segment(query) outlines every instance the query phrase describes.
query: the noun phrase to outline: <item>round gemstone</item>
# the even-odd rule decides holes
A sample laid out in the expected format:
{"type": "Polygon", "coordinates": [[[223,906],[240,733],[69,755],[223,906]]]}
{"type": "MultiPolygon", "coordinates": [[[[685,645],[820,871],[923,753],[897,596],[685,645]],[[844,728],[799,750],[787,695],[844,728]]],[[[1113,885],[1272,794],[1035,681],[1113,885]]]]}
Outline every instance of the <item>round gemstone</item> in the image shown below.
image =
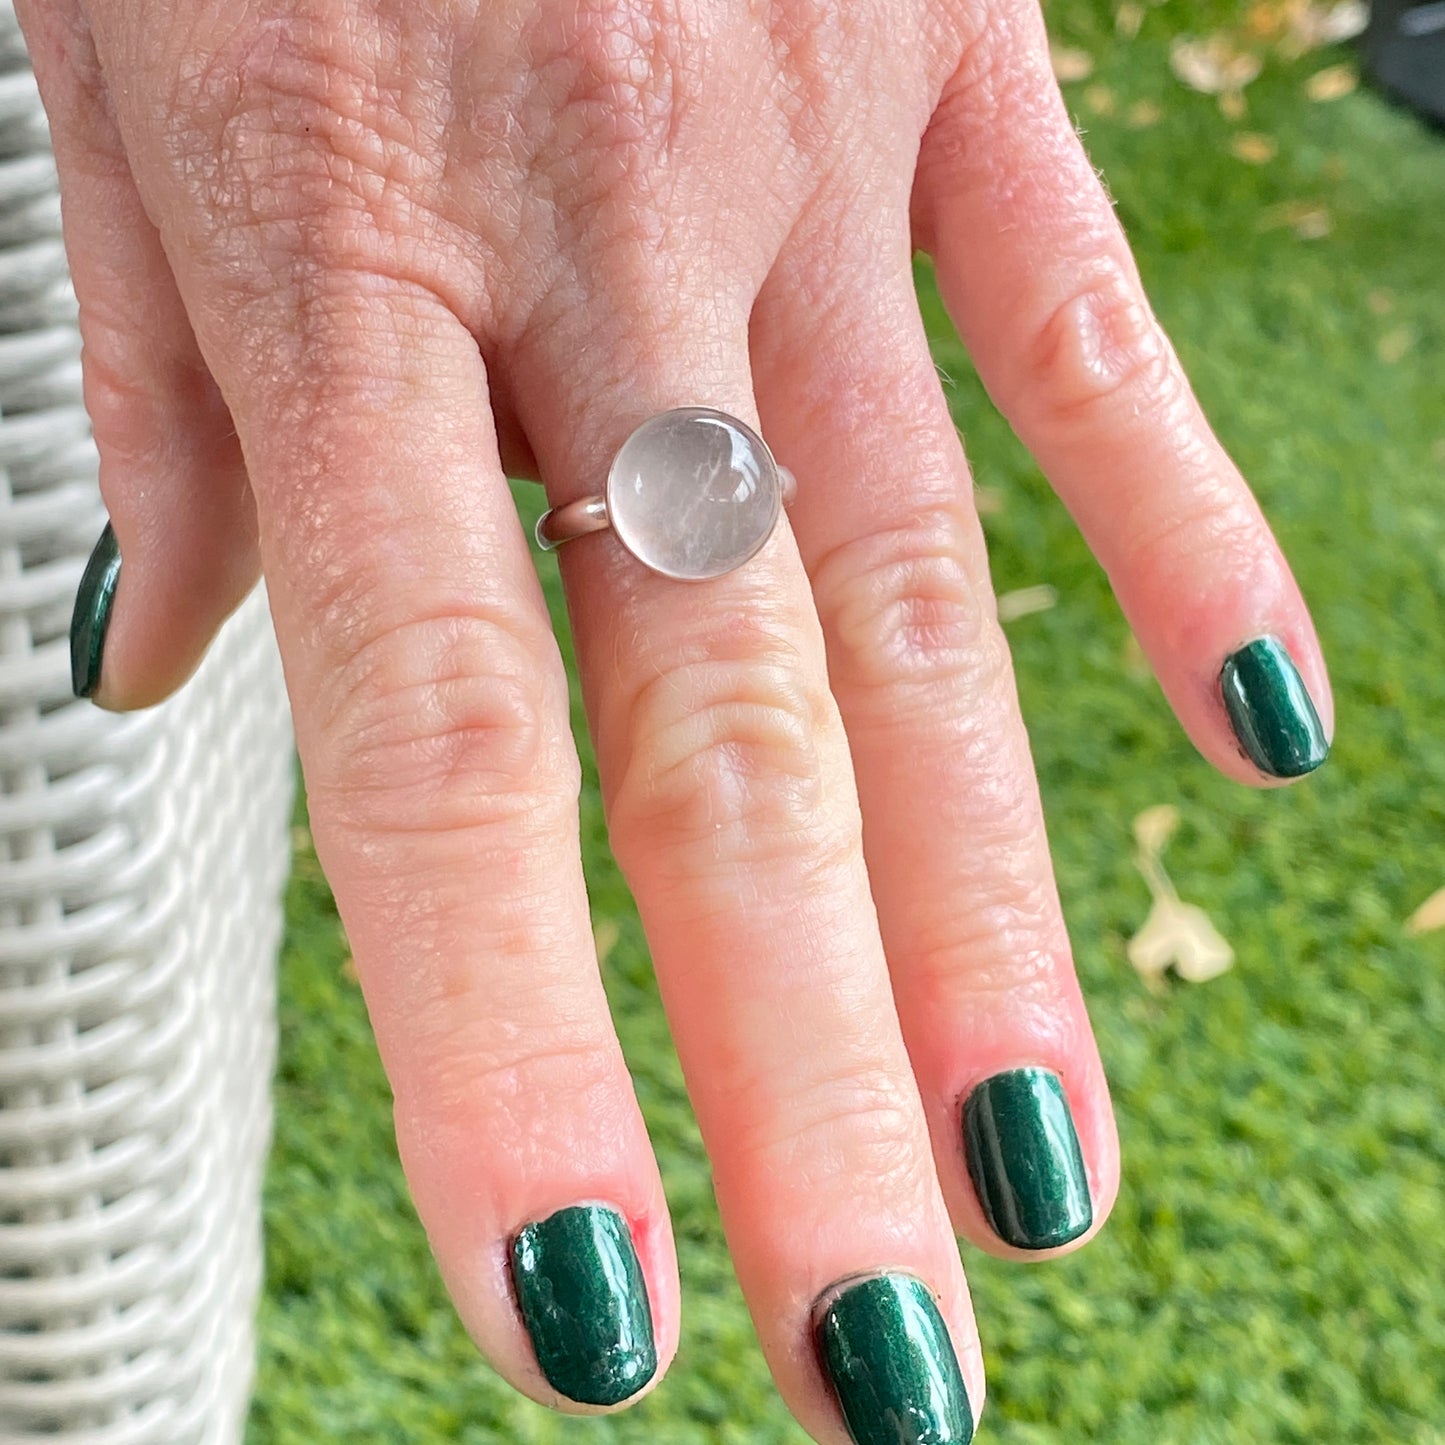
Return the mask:
{"type": "Polygon", "coordinates": [[[709,408],[681,408],[656,415],[633,432],[618,452],[608,476],[606,498],[609,519],[620,540],[644,565],[673,578],[700,580],[726,574],[751,558],[770,537],[782,505],[779,470],[763,439],[737,419],[709,408]]]}

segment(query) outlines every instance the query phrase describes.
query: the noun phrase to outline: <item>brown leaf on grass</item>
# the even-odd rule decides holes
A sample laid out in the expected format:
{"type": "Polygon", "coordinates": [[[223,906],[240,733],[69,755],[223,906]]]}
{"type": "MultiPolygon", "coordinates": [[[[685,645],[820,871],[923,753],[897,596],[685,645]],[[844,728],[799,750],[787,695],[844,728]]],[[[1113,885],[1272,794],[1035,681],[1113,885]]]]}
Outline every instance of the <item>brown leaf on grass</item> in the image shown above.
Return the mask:
{"type": "Polygon", "coordinates": [[[1147,978],[1158,979],[1171,965],[1180,978],[1193,983],[1207,982],[1228,970],[1234,962],[1233,950],[1202,909],[1174,898],[1161,897],[1156,900],[1144,925],[1127,945],[1127,954],[1136,971],[1147,978]]]}
{"type": "Polygon", "coordinates": [[[1408,326],[1398,326],[1387,332],[1377,342],[1376,351],[1380,360],[1389,365],[1398,364],[1414,346],[1415,338],[1413,330],[1408,326]]]}
{"type": "Polygon", "coordinates": [[[1309,0],[1290,0],[1286,7],[1287,32],[1279,47],[1285,58],[1297,58],[1313,50],[1355,38],[1363,32],[1368,22],[1368,7],[1363,0],[1343,0],[1330,4],[1313,3],[1309,0]]]}
{"type": "Polygon", "coordinates": [[[1136,0],[1122,0],[1115,10],[1115,31],[1124,38],[1131,39],[1137,36],[1141,28],[1145,15],[1145,7],[1136,0]]]}
{"type": "Polygon", "coordinates": [[[1294,200],[1267,207],[1260,213],[1258,224],[1261,231],[1289,228],[1301,239],[1310,240],[1321,239],[1333,230],[1333,218],[1327,207],[1317,202],[1294,200]]]}
{"type": "Polygon", "coordinates": [[[1135,634],[1131,630],[1126,635],[1120,654],[1120,663],[1125,672],[1137,680],[1145,680],[1151,676],[1151,669],[1147,658],[1135,634]]]}
{"type": "Polygon", "coordinates": [[[1258,54],[1242,49],[1229,34],[1220,32],[1206,38],[1178,37],[1171,46],[1170,63],[1175,76],[1188,87],[1202,93],[1219,95],[1239,92],[1259,76],[1263,61],[1258,54]]]}
{"type": "Polygon", "coordinates": [[[1177,808],[1169,804],[1159,804],[1141,811],[1133,821],[1133,831],[1137,845],[1149,857],[1157,860],[1180,823],[1180,816],[1177,808]]]}
{"type": "Polygon", "coordinates": [[[1094,71],[1094,59],[1089,53],[1079,48],[1059,45],[1050,45],[1050,58],[1055,77],[1061,84],[1081,81],[1088,78],[1094,71]]]}
{"type": "Polygon", "coordinates": [[[603,918],[596,921],[593,928],[594,944],[599,965],[605,963],[620,938],[620,927],[614,919],[603,918]]]}
{"type": "Polygon", "coordinates": [[[1150,100],[1141,100],[1134,103],[1129,109],[1127,120],[1131,128],[1140,129],[1151,127],[1159,123],[1163,116],[1162,108],[1157,102],[1150,100]]]}
{"type": "Polygon", "coordinates": [[[1162,804],[1145,809],[1134,818],[1133,827],[1137,850],[1134,860],[1154,899],[1147,920],[1127,945],[1127,955],[1134,968],[1150,985],[1156,985],[1171,966],[1180,978],[1190,982],[1205,982],[1232,967],[1233,950],[1200,907],[1182,902],[1160,858],[1181,820],[1174,805],[1162,804]]]}
{"type": "Polygon", "coordinates": [[[1031,614],[1053,609],[1057,602],[1057,591],[1052,586],[1045,584],[1003,592],[997,599],[997,611],[1000,622],[1010,622],[1031,614]]]}
{"type": "Polygon", "coordinates": [[[1358,84],[1358,72],[1351,64],[1338,64],[1323,69],[1315,73],[1306,83],[1306,95],[1314,102],[1327,102],[1342,98],[1355,90],[1358,84]]]}
{"type": "Polygon", "coordinates": [[[1243,92],[1238,90],[1222,93],[1218,98],[1218,106],[1223,117],[1232,122],[1237,122],[1243,119],[1247,112],[1248,106],[1243,92]]]}
{"type": "Polygon", "coordinates": [[[1406,923],[1405,928],[1406,933],[1415,936],[1445,928],[1445,887],[1442,887],[1425,900],[1415,911],[1406,923]]]}
{"type": "Polygon", "coordinates": [[[1266,164],[1274,159],[1278,152],[1277,142],[1270,136],[1256,132],[1240,132],[1231,138],[1230,147],[1231,153],[1238,159],[1248,164],[1257,165],[1266,164]]]}
{"type": "Polygon", "coordinates": [[[1286,32],[1289,21],[1286,12],[1287,6],[1279,0],[1259,0],[1245,11],[1244,29],[1254,40],[1273,41],[1286,32]]]}
{"type": "Polygon", "coordinates": [[[1116,109],[1116,101],[1113,91],[1105,84],[1095,84],[1085,88],[1084,101],[1091,111],[1100,116],[1112,116],[1116,109]]]}

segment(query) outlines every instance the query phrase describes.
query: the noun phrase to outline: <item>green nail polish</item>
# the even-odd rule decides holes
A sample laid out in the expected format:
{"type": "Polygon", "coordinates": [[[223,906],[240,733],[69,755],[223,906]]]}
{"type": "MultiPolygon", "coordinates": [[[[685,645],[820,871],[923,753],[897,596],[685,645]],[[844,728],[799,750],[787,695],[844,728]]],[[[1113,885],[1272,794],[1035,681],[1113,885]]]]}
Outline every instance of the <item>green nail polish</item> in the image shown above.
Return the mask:
{"type": "Polygon", "coordinates": [[[564,1209],[519,1231],[511,1250],[513,1283],[542,1374],[559,1393],[579,1403],[607,1406],[626,1400],[644,1387],[655,1373],[657,1360],[647,1288],[626,1221],[616,1210],[597,1205],[581,1205],[564,1209]]]}
{"type": "Polygon", "coordinates": [[[920,1280],[904,1274],[881,1274],[844,1286],[825,1306],[814,1327],[819,1354],[855,1445],[967,1445],[974,1435],[974,1419],[949,1332],[931,1292],[920,1280]]]}
{"type": "Polygon", "coordinates": [[[1223,666],[1220,683],[1231,725],[1250,759],[1263,772],[1274,777],[1295,778],[1315,770],[1327,759],[1329,748],[1315,706],[1289,654],[1277,639],[1263,636],[1228,656],[1223,666]]]}
{"type": "Polygon", "coordinates": [[[1059,1076],[1047,1069],[1030,1067],[1001,1072],[982,1082],[969,1095],[963,1108],[963,1132],[968,1168],[984,1212],[992,1228],[1004,1242],[1021,1249],[1039,1250],[1060,1246],[1084,1234],[1092,1224],[1093,1214],[1084,1161],[1071,1113],[1059,1076]]]}
{"type": "Polygon", "coordinates": [[[99,685],[104,645],[121,565],[118,547],[112,526],[107,524],[88,561],[78,589],[70,630],[70,648],[73,691],[78,698],[91,697],[99,685]]]}

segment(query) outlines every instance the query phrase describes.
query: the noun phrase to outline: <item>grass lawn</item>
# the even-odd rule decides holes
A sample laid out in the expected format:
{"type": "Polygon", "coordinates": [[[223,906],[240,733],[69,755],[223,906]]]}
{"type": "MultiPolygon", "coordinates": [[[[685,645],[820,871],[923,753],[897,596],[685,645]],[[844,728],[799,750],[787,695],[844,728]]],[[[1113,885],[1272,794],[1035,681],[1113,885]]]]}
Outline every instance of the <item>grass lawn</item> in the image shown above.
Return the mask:
{"type": "MultiPolygon", "coordinates": [[[[1146,280],[1218,428],[1254,483],[1313,604],[1336,681],[1338,724],[1335,754],[1320,776],[1291,792],[1253,793],[1223,782],[1193,753],[1140,660],[1104,580],[1043,479],[990,408],[921,269],[922,301],[980,483],[998,495],[987,522],[999,590],[1050,583],[1058,605],[1009,624],[1071,933],[1114,1091],[1125,1151],[1123,1192],[1106,1232],[1066,1262],[1024,1269],[967,1251],[992,1384],[982,1439],[1016,1444],[1445,1443],[1445,930],[1408,937],[1403,922],[1445,877],[1445,142],[1362,91],[1314,101],[1309,77],[1351,58],[1339,49],[1288,59],[1269,40],[1242,118],[1179,83],[1169,68],[1172,37],[1268,23],[1269,10],[1173,1],[1115,18],[1112,5],[1066,0],[1049,11],[1058,43],[1087,52],[1093,73],[1065,88],[1138,252],[1146,280]],[[1149,899],[1131,860],[1131,819],[1160,802],[1176,805],[1183,820],[1165,859],[1183,896],[1205,907],[1238,953],[1234,970],[1207,984],[1145,988],[1124,955],[1149,899]]],[[[582,826],[611,1002],[664,1171],[679,1241],[685,1298],[683,1350],[665,1385],[638,1409],[603,1421],[562,1420],[514,1396],[477,1358],[449,1309],[405,1194],[391,1141],[388,1099],[327,888],[304,849],[293,881],[283,974],[277,1143],[267,1185],[268,1277],[251,1445],[347,1441],[765,1445],[803,1439],[773,1392],[724,1251],[700,1149],[628,896],[607,851],[590,759],[582,826]]],[[[555,567],[541,563],[555,605],[555,567]]]]}

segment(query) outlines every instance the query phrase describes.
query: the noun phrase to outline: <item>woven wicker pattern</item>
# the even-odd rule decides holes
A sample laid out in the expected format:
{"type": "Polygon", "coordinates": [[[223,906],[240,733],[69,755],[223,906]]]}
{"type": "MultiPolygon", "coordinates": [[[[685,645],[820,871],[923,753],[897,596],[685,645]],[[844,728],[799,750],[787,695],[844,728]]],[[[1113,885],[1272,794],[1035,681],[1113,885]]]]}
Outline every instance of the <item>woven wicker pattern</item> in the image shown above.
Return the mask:
{"type": "Polygon", "coordinates": [[[56,1440],[71,1445],[218,1445],[239,1440],[252,1366],[252,1315],[260,1277],[259,1184],[269,1126],[268,1086],[274,1050],[273,986],[292,784],[289,721],[263,598],[254,596],[225,632],[194,682],[165,707],[122,719],[70,699],[67,636],[69,609],[85,558],[104,521],[80,390],[79,353],[45,121],[8,0],[0,0],[0,1445],[56,1440]]]}

